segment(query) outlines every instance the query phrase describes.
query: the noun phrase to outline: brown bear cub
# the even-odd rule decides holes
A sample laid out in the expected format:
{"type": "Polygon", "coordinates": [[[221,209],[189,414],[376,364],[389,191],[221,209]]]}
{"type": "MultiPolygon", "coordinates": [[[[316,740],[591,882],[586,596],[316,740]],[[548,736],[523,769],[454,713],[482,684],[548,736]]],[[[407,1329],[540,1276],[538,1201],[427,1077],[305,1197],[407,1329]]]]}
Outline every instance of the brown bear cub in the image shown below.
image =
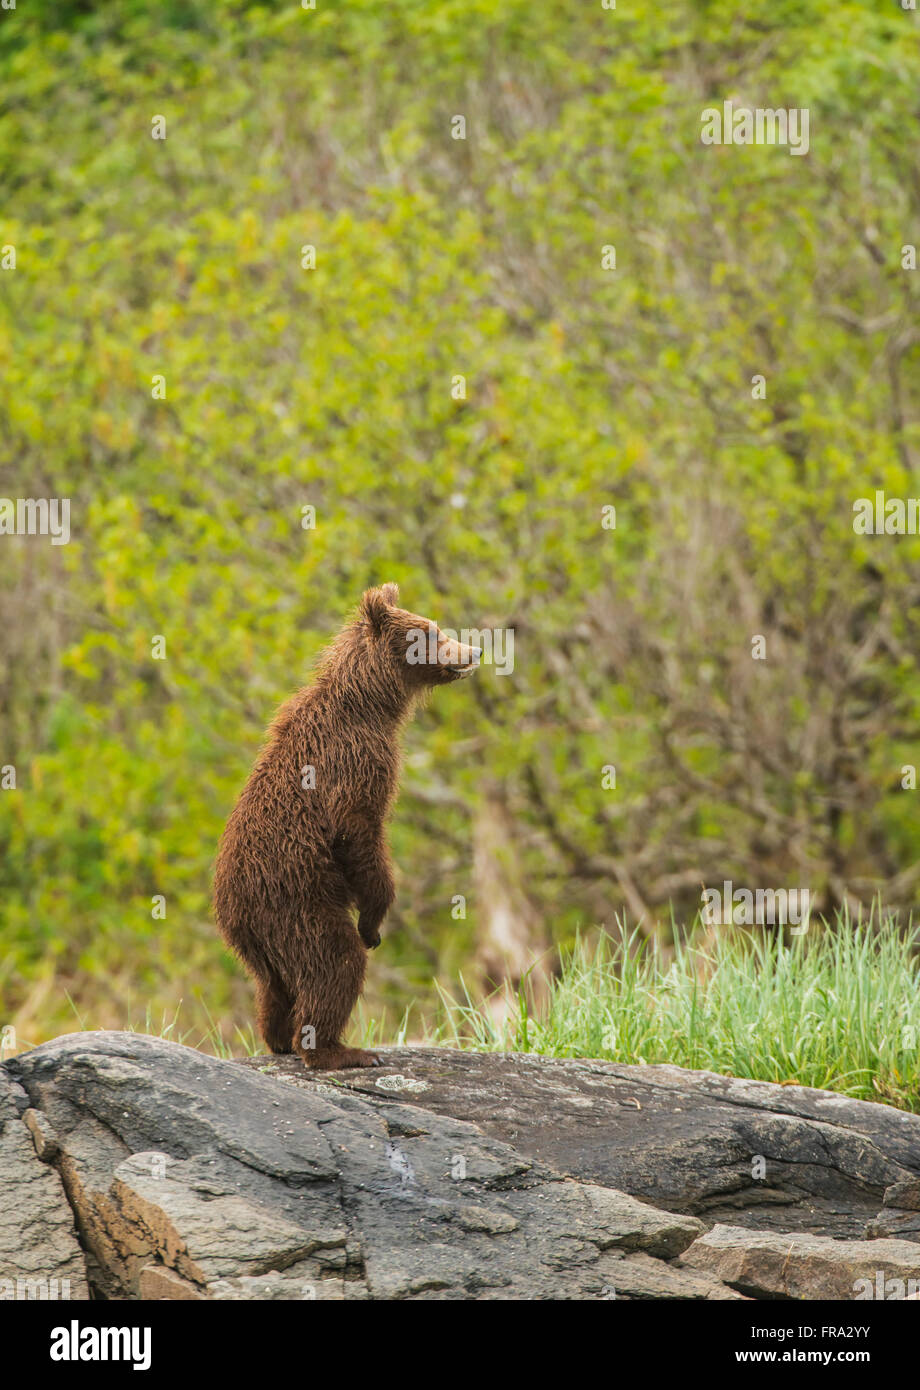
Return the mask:
{"type": "Polygon", "coordinates": [[[395,895],[384,824],[397,790],[400,735],[418,697],[427,690],[468,676],[479,662],[479,649],[448,639],[432,621],[399,608],[396,584],[366,591],[357,615],[321,656],[313,684],[300,690],[280,708],[259,758],[224,830],[216,865],[214,904],[220,932],[255,977],[259,1029],[272,1052],[298,1054],[311,1069],[378,1065],[379,1059],[369,1051],[342,1046],[341,1037],[364,982],[367,950],[380,944],[380,927],[395,895]]]}

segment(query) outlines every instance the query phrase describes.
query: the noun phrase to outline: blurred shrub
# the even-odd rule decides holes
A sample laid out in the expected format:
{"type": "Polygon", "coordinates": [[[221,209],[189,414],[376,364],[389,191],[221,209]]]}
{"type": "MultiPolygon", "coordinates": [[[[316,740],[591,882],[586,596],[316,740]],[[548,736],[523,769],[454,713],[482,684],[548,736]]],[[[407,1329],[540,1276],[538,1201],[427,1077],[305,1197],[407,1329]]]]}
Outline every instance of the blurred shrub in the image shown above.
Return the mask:
{"type": "Polygon", "coordinates": [[[642,11],[508,0],[332,6],[115,3],[19,7],[1,17],[0,245],[16,245],[17,269],[0,273],[0,494],[71,497],[73,542],[2,538],[1,764],[16,764],[18,790],[0,792],[1,1010],[38,1038],[80,1016],[111,1027],[185,1000],[231,1025],[248,1019],[247,989],[208,922],[209,870],[219,832],[272,713],[368,583],[397,579],[407,604],[455,627],[515,626],[515,671],[436,698],[412,729],[392,841],[405,875],[386,947],[373,961],[370,1003],[404,1004],[476,964],[497,928],[478,892],[471,847],[480,816],[509,825],[520,890],[547,940],[570,943],[579,922],[693,920],[702,881],[811,887],[822,910],[872,898],[906,909],[917,901],[920,828],[900,767],[918,761],[918,538],[854,535],[855,497],[916,492],[920,398],[917,276],[901,268],[901,244],[920,240],[920,188],[906,123],[920,75],[914,15],[891,8],[790,0],[753,15],[721,0],[642,11]],[[701,146],[700,110],[729,96],[753,106],[808,105],[811,151],[701,146]],[[467,116],[467,141],[450,139],[453,115],[467,116]],[[151,139],[153,116],[167,117],[167,140],[151,139]],[[453,895],[467,896],[467,918],[452,919],[453,895]],[[605,245],[616,246],[617,271],[601,269],[605,245]],[[751,660],[753,636],[765,637],[766,661],[751,660]],[[304,245],[316,246],[316,270],[301,268],[304,245]],[[302,507],[316,507],[316,529],[301,528],[302,507]]]}

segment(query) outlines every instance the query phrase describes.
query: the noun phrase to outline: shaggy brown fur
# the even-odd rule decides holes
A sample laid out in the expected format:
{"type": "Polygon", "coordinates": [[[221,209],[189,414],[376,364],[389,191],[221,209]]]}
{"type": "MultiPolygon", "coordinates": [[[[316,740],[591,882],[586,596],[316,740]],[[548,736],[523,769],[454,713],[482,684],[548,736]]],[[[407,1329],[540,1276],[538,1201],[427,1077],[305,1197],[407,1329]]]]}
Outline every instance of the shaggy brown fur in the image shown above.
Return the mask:
{"type": "Polygon", "coordinates": [[[397,789],[400,734],[417,698],[430,688],[460,679],[478,665],[479,650],[447,639],[431,621],[396,607],[398,589],[391,583],[365,592],[358,614],[321,657],[314,684],[299,691],[278,712],[262,752],[225,828],[217,860],[214,903],[220,932],[256,978],[259,1030],[273,1053],[298,1053],[310,1068],[376,1065],[375,1054],[341,1045],[341,1037],[364,982],[367,950],[380,944],[380,926],[394,898],[393,876],[383,826],[397,789]],[[422,630],[429,637],[433,659],[419,665],[412,636],[422,630]],[[358,909],[357,930],[350,911],[358,909]]]}

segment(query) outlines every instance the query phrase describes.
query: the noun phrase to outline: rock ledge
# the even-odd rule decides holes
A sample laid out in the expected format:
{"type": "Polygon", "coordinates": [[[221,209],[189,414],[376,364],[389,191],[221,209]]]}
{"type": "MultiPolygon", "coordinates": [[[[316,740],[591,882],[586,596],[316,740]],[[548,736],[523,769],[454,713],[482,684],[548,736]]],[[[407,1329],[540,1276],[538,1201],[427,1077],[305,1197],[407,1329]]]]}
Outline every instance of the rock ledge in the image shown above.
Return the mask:
{"type": "Polygon", "coordinates": [[[69,1280],[72,1298],[147,1299],[630,1299],[855,1298],[864,1280],[904,1298],[920,1280],[920,1161],[920,1117],[822,1092],[679,1070],[423,1049],[384,1049],[381,1070],[309,1074],[292,1058],[264,1057],[229,1063],[157,1038],[105,1031],[64,1036],[0,1066],[0,1292],[6,1297],[41,1296],[41,1280],[69,1280]]]}

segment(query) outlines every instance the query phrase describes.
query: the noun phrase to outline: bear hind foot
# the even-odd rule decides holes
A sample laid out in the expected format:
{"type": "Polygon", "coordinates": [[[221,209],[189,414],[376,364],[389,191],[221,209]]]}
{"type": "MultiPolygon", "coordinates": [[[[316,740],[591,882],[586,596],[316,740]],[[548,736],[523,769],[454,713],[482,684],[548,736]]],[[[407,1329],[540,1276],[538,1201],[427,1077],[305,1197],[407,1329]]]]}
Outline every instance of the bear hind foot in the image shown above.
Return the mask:
{"type": "Polygon", "coordinates": [[[375,1067],[382,1065],[380,1058],[373,1052],[363,1049],[334,1044],[303,1050],[302,1055],[306,1068],[313,1070],[336,1070],[350,1068],[375,1067]]]}

